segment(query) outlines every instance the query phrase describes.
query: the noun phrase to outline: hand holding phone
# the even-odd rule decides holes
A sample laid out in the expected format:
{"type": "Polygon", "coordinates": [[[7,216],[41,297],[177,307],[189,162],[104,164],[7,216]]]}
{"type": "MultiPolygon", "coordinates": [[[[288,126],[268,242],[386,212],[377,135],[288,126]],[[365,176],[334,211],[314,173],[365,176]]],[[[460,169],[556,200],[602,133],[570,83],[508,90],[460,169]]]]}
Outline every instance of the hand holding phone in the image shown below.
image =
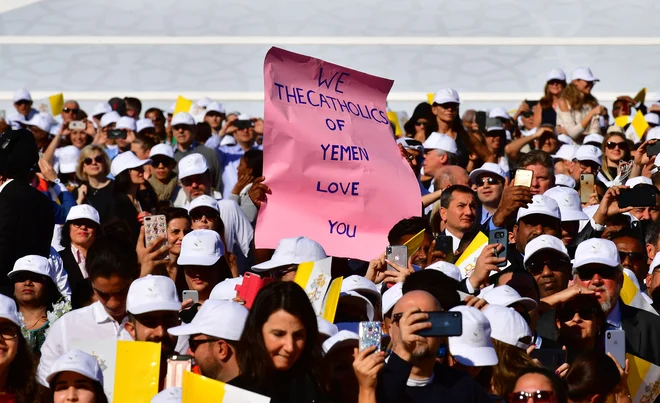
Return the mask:
{"type": "MultiPolygon", "coordinates": [[[[394,245],[386,247],[386,259],[402,267],[407,268],[408,266],[408,253],[407,246],[403,245],[394,245]]],[[[398,271],[396,268],[388,264],[388,270],[398,271]]]]}
{"type": "Polygon", "coordinates": [[[86,128],[86,123],[82,121],[71,121],[68,126],[69,129],[72,130],[85,130],[86,128]]]}
{"type": "Polygon", "coordinates": [[[382,327],[381,322],[369,321],[359,322],[359,351],[361,351],[372,346],[376,346],[376,351],[380,351],[381,347],[382,335],[382,327]]]}
{"type": "MultiPolygon", "coordinates": [[[[494,252],[496,257],[507,257],[508,237],[508,231],[505,229],[498,229],[490,231],[489,236],[489,244],[498,244],[502,245],[502,249],[499,250],[495,248],[494,252]]],[[[507,265],[507,261],[506,261],[495,264],[495,266],[499,267],[503,267],[507,265]]]]}
{"type": "Polygon", "coordinates": [[[435,250],[443,252],[445,256],[444,261],[448,262],[453,264],[455,259],[454,251],[453,246],[453,237],[446,235],[438,235],[435,240],[435,250]]]}
{"type": "Polygon", "coordinates": [[[514,181],[514,186],[522,186],[531,187],[533,178],[533,171],[525,169],[518,169],[515,174],[514,181]]]}

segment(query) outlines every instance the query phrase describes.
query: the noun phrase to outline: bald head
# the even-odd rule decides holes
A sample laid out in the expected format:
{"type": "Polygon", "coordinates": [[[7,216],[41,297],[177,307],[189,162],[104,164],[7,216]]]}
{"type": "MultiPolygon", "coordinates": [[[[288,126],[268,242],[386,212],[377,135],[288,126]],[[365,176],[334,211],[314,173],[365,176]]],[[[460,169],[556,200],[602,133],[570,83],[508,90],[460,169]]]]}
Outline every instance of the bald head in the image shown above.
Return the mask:
{"type": "Polygon", "coordinates": [[[455,185],[459,185],[470,186],[470,182],[469,177],[465,169],[461,167],[453,165],[449,165],[440,168],[434,178],[434,186],[435,190],[445,189],[450,186],[455,185]]]}
{"type": "Polygon", "coordinates": [[[412,308],[418,308],[422,311],[429,312],[439,311],[443,309],[437,299],[431,294],[425,291],[416,290],[404,294],[394,307],[393,314],[402,313],[412,308]]]}

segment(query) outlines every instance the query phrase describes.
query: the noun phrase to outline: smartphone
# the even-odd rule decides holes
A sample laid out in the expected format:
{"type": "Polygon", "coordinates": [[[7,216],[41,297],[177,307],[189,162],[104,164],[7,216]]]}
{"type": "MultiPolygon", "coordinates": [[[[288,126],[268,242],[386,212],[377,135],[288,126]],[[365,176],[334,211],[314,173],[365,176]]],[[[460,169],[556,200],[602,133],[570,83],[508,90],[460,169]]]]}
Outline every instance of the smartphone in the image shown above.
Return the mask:
{"type": "Polygon", "coordinates": [[[514,181],[514,185],[517,186],[522,186],[531,187],[533,176],[533,171],[524,169],[517,169],[515,174],[514,181]]]}
{"type": "Polygon", "coordinates": [[[460,336],[462,333],[462,316],[461,312],[453,312],[449,311],[447,312],[426,312],[429,316],[428,321],[432,323],[432,327],[427,329],[420,330],[417,334],[421,336],[460,336]]]}
{"type": "Polygon", "coordinates": [[[445,235],[440,235],[435,238],[436,243],[435,248],[436,251],[441,251],[446,255],[444,260],[450,263],[454,263],[455,258],[453,246],[453,237],[445,235]]]}
{"type": "Polygon", "coordinates": [[[657,191],[655,187],[651,186],[637,186],[633,188],[620,189],[618,200],[619,208],[632,207],[647,207],[656,206],[656,195],[657,191]]]}
{"type": "MultiPolygon", "coordinates": [[[[498,229],[490,231],[489,236],[489,244],[500,244],[503,246],[503,250],[497,254],[497,257],[507,257],[508,235],[508,231],[505,229],[498,229]]],[[[503,267],[507,265],[507,261],[496,264],[497,267],[503,267]]]]}
{"type": "Polygon", "coordinates": [[[376,346],[376,351],[381,351],[382,331],[382,327],[381,322],[369,321],[365,322],[360,322],[358,332],[359,346],[359,350],[361,351],[372,346],[376,346]]]}
{"type": "Polygon", "coordinates": [[[561,349],[534,349],[530,355],[532,359],[538,359],[542,366],[546,368],[550,369],[554,371],[566,362],[566,351],[561,349]]]}
{"type": "Polygon", "coordinates": [[[167,373],[165,381],[165,388],[174,387],[182,387],[183,379],[183,374],[187,371],[191,371],[192,365],[192,356],[188,355],[175,355],[168,356],[167,363],[167,373]]]}
{"type": "Polygon", "coordinates": [[[113,129],[108,131],[107,138],[110,139],[126,139],[127,136],[125,132],[119,129],[113,129]]]}
{"type": "Polygon", "coordinates": [[[86,125],[85,122],[81,121],[71,121],[68,126],[69,129],[72,130],[84,130],[86,129],[86,125]]]}
{"type": "Polygon", "coordinates": [[[192,299],[194,303],[199,303],[199,294],[197,290],[183,290],[182,293],[182,301],[187,301],[188,299],[192,299]]]}
{"type": "Polygon", "coordinates": [[[590,196],[594,191],[594,184],[595,178],[593,174],[580,174],[580,198],[582,203],[586,203],[589,202],[590,196]]]}
{"type": "Polygon", "coordinates": [[[159,237],[167,234],[167,228],[166,219],[165,215],[153,215],[144,217],[143,224],[145,228],[145,246],[149,246],[159,237]]]}
{"type": "Polygon", "coordinates": [[[607,330],[605,333],[605,352],[611,354],[617,361],[620,365],[625,366],[625,358],[626,353],[625,348],[625,330],[607,330]]]}
{"type": "Polygon", "coordinates": [[[647,156],[650,157],[657,155],[660,153],[660,141],[657,141],[653,143],[648,145],[647,148],[647,156]]]}
{"type": "MultiPolygon", "coordinates": [[[[386,259],[403,267],[407,267],[408,256],[407,255],[407,246],[403,245],[395,245],[391,246],[387,246],[386,251],[386,259]]],[[[388,264],[388,269],[398,271],[398,270],[388,264]]]]}
{"type": "Polygon", "coordinates": [[[487,113],[484,111],[477,111],[476,116],[476,123],[478,124],[479,130],[480,132],[485,133],[486,131],[487,113]]]}

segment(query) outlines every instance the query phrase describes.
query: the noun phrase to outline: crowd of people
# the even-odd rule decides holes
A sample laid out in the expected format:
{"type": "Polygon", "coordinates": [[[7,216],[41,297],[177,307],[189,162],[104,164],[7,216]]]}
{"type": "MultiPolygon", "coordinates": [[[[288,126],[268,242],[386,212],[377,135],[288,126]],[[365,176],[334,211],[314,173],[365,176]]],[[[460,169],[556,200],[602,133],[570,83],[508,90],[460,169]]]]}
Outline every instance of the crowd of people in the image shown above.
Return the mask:
{"type": "Polygon", "coordinates": [[[322,244],[304,236],[282,239],[275,251],[254,248],[255,227],[262,203],[273,193],[264,170],[263,120],[225,110],[222,104],[208,99],[197,100],[195,114],[150,108],[143,112],[139,98],[114,98],[84,112],[75,100],[68,100],[58,118],[33,110],[31,94],[23,88],[14,95],[15,112],[0,120],[0,339],[0,402],[107,402],[103,370],[95,358],[80,348],[80,340],[160,342],[159,392],[151,402],[182,402],[181,387],[168,385],[168,357],[191,355],[193,372],[269,397],[273,403],[502,402],[631,402],[636,392],[628,387],[629,362],[608,351],[606,333],[623,330],[626,353],[659,366],[660,300],[660,177],[652,149],[660,137],[660,103],[620,96],[608,110],[591,92],[598,80],[589,68],[577,68],[569,79],[560,68],[550,71],[540,100],[524,100],[514,114],[500,107],[484,111],[460,111],[460,94],[449,88],[438,90],[432,103],[420,103],[404,126],[404,135],[391,138],[419,184],[420,215],[402,218],[386,235],[390,246],[402,246],[415,237],[423,237],[420,248],[409,250],[408,261],[395,263],[384,253],[368,262],[332,255],[332,278],[344,277],[333,322],[319,316],[304,289],[295,280],[299,264],[328,259],[322,244]],[[462,333],[449,336],[427,335],[435,312],[460,313],[462,333]],[[470,270],[454,265],[481,234],[504,234],[502,240],[484,245],[470,270]],[[361,349],[360,322],[383,323],[380,344],[361,349]],[[249,302],[236,292],[248,273],[270,279],[249,302]],[[641,110],[650,128],[640,134],[614,122],[641,110]],[[653,203],[622,202],[632,188],[645,189],[653,203]],[[622,291],[629,282],[638,296],[633,303],[623,300],[622,291]],[[153,235],[155,216],[164,216],[164,230],[153,235]]]}

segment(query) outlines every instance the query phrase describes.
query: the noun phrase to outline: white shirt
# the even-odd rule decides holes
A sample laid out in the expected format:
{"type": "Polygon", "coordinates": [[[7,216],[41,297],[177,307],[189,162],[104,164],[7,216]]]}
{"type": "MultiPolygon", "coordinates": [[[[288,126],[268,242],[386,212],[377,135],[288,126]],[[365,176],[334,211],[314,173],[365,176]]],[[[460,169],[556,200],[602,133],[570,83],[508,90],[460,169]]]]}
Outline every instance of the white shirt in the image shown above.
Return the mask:
{"type": "Polygon", "coordinates": [[[63,266],[63,262],[58,252],[51,245],[50,252],[48,259],[49,263],[50,276],[56,284],[58,289],[62,295],[69,300],[71,296],[71,290],[68,281],[68,275],[65,270],[63,266]]]}
{"type": "Polygon", "coordinates": [[[96,302],[92,305],[69,312],[52,324],[41,350],[42,355],[39,364],[37,374],[38,380],[42,385],[47,386],[46,378],[52,365],[56,359],[69,351],[76,340],[85,341],[94,340],[98,341],[111,340],[132,340],[131,336],[124,328],[124,324],[128,321],[128,317],[123,318],[122,323],[117,323],[105,310],[101,302],[96,302]]]}
{"type": "Polygon", "coordinates": [[[460,246],[461,239],[452,234],[446,227],[445,232],[446,234],[452,237],[453,241],[453,251],[456,252],[459,248],[459,244],[460,246]]]}

